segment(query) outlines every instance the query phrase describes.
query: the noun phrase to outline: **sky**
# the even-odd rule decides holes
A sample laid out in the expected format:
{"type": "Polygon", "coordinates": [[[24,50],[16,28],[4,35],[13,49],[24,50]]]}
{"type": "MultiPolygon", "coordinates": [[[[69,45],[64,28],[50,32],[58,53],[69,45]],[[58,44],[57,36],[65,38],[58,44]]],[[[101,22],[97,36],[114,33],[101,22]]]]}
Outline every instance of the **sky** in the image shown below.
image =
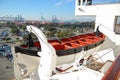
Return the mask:
{"type": "MultiPolygon", "coordinates": [[[[75,0],[0,0],[0,17],[5,16],[12,16],[14,17],[18,15],[22,15],[25,19],[32,20],[41,20],[41,14],[45,19],[50,20],[52,19],[52,16],[56,16],[59,20],[72,20],[73,18],[77,19],[80,17],[76,18],[75,15],[75,0]]],[[[119,1],[120,3],[120,0],[93,0],[94,3],[97,4],[95,3],[100,3],[102,1],[104,3],[113,2],[117,2],[119,1]]],[[[91,17],[89,18],[85,18],[85,17],[82,19],[91,19],[91,17]]]]}

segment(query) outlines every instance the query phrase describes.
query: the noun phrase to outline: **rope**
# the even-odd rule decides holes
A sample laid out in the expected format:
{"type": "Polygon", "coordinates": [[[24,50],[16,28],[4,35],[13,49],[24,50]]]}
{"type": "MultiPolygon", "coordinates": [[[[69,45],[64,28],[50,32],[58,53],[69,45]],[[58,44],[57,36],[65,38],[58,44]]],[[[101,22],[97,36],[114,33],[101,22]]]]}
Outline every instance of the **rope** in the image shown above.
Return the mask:
{"type": "Polygon", "coordinates": [[[113,50],[114,50],[119,46],[117,46],[113,48],[112,49],[101,56],[99,57],[95,60],[93,62],[88,63],[88,65],[91,63],[95,62],[96,61],[104,56],[113,50]]]}

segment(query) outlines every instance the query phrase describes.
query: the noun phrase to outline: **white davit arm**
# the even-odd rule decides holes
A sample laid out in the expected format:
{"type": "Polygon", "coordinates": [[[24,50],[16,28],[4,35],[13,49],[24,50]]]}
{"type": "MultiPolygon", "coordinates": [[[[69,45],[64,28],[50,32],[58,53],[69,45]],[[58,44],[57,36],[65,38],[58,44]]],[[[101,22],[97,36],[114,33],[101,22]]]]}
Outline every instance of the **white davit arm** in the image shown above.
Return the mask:
{"type": "MultiPolygon", "coordinates": [[[[35,34],[37,37],[40,43],[40,44],[44,46],[44,45],[48,45],[47,39],[46,38],[42,31],[35,27],[36,26],[28,25],[27,28],[28,31],[35,34]]],[[[43,46],[42,48],[41,46],[41,50],[44,51],[45,50],[46,51],[43,46]]]]}
{"type": "Polygon", "coordinates": [[[54,73],[55,73],[56,63],[56,52],[54,48],[48,43],[47,39],[41,30],[34,26],[30,25],[28,27],[27,25],[27,30],[30,32],[34,33],[37,37],[40,43],[41,47],[41,52],[38,52],[38,55],[41,56],[40,61],[40,63],[38,67],[38,72],[40,80],[48,80],[50,76],[54,73]]]}
{"type": "Polygon", "coordinates": [[[99,29],[103,34],[104,34],[112,41],[117,45],[120,45],[120,35],[116,34],[114,34],[116,33],[112,31],[101,25],[100,24],[99,29]]]}

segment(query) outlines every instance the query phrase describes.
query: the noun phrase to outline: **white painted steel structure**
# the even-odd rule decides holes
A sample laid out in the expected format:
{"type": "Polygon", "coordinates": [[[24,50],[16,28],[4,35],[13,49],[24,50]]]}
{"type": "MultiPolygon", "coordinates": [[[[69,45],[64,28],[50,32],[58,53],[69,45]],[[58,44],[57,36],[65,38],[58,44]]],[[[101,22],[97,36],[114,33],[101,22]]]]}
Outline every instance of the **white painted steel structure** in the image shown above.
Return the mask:
{"type": "MultiPolygon", "coordinates": [[[[75,13],[76,16],[89,16],[93,15],[96,16],[95,25],[95,31],[98,25],[99,26],[99,30],[112,40],[114,42],[118,45],[120,44],[120,36],[119,34],[115,34],[114,30],[115,24],[115,18],[116,16],[120,16],[120,3],[108,4],[93,5],[79,5],[79,0],[76,0],[75,13]]],[[[81,1],[82,3],[82,0],[81,1]]]]}

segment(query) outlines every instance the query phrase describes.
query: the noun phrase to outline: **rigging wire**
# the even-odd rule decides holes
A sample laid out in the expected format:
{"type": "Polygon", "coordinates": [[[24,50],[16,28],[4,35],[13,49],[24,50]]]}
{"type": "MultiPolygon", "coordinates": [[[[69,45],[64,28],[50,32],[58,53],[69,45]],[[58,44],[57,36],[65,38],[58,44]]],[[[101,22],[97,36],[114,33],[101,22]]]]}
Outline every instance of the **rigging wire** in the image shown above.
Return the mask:
{"type": "Polygon", "coordinates": [[[95,60],[89,63],[88,64],[88,65],[96,61],[106,55],[113,50],[114,50],[120,46],[117,46],[113,48],[109,50],[109,51],[95,59],[95,60]]]}

